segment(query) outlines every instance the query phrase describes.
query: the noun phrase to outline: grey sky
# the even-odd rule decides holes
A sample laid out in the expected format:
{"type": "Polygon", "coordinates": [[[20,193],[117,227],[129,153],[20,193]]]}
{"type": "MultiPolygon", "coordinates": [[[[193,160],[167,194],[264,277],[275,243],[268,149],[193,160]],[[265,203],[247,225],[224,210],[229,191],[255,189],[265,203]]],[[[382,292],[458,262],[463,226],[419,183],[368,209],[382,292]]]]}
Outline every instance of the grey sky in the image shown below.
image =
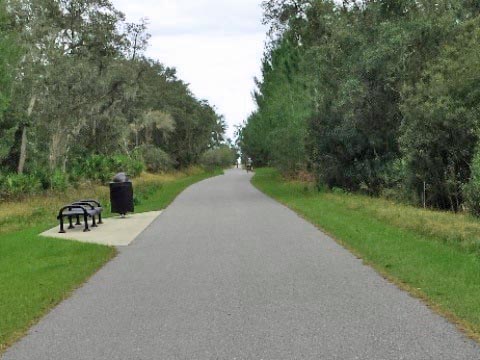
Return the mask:
{"type": "Polygon", "coordinates": [[[259,75],[266,30],[261,24],[262,12],[260,5],[261,0],[147,0],[140,1],[124,0],[113,0],[116,8],[125,13],[128,21],[137,21],[141,18],[147,18],[149,22],[149,32],[152,36],[147,55],[160,61],[167,65],[176,67],[180,78],[191,84],[190,88],[197,97],[208,100],[218,108],[218,112],[225,115],[229,128],[228,135],[233,136],[233,125],[241,123],[255,107],[250,94],[254,86],[253,77],[259,75]]]}

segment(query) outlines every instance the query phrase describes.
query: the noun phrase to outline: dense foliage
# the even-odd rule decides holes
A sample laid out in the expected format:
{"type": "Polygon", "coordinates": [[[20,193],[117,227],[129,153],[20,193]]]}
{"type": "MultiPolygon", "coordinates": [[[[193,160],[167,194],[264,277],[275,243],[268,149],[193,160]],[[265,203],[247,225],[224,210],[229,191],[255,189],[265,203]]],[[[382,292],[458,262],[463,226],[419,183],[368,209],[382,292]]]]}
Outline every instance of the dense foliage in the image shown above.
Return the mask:
{"type": "Polygon", "coordinates": [[[240,133],[240,143],[244,152],[260,164],[274,164],[285,172],[296,172],[303,169],[315,172],[319,185],[376,195],[383,194],[399,197],[430,206],[458,211],[466,202],[472,210],[472,201],[467,198],[479,176],[472,176],[472,163],[479,138],[480,104],[480,0],[442,0],[433,2],[425,0],[346,0],[342,2],[327,0],[270,0],[264,2],[265,20],[270,26],[270,38],[263,63],[263,78],[259,81],[255,98],[258,108],[249,118],[240,133]]]}
{"type": "Polygon", "coordinates": [[[231,167],[235,163],[237,159],[237,155],[236,151],[229,146],[223,145],[216,148],[209,150],[202,155],[201,160],[201,164],[207,169],[212,170],[218,168],[224,168],[231,167]]]}
{"type": "Polygon", "coordinates": [[[127,168],[128,161],[117,161],[121,158],[145,162],[150,170],[166,170],[172,167],[185,167],[199,162],[202,153],[223,143],[225,121],[206,101],[195,98],[186,83],[177,78],[175,69],[166,67],[159,62],[145,57],[144,50],[148,42],[145,23],[132,24],[125,21],[123,14],[116,10],[109,0],[0,0],[0,175],[18,173],[20,177],[8,175],[11,184],[24,181],[21,175],[34,176],[39,173],[49,173],[45,177],[50,178],[59,172],[70,178],[84,177],[102,181],[111,176],[112,171],[133,171],[127,168]]]}

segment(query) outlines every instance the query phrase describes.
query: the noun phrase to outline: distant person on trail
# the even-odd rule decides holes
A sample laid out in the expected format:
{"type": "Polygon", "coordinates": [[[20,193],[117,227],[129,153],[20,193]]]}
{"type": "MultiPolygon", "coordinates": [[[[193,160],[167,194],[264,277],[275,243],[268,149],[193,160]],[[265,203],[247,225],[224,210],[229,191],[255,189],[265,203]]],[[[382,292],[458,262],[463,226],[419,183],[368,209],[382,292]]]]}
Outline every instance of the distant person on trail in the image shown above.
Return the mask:
{"type": "Polygon", "coordinates": [[[246,164],[246,168],[247,172],[252,171],[253,163],[252,159],[250,158],[248,158],[246,164]]]}

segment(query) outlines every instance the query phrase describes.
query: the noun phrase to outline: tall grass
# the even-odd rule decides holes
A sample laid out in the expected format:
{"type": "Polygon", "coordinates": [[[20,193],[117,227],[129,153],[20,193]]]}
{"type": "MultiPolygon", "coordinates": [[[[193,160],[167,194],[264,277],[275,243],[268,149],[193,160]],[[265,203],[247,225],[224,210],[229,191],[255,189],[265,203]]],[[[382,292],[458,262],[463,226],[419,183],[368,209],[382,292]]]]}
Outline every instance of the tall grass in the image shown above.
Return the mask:
{"type": "MultiPolygon", "coordinates": [[[[0,236],[3,234],[24,229],[28,227],[43,224],[48,227],[56,224],[56,213],[62,206],[76,200],[90,198],[98,199],[106,208],[106,217],[109,213],[109,190],[108,186],[91,183],[85,183],[75,188],[69,188],[64,191],[48,191],[44,193],[25,197],[0,203],[0,236]]],[[[159,190],[167,184],[174,183],[183,179],[191,178],[196,180],[213,175],[210,173],[205,173],[201,168],[191,168],[181,172],[175,172],[164,174],[154,174],[144,173],[133,180],[134,186],[135,202],[141,207],[141,202],[145,203],[152,194],[158,192],[159,196],[163,195],[159,190]]],[[[168,203],[158,204],[161,208],[168,203]]]]}
{"type": "Polygon", "coordinates": [[[419,209],[385,200],[336,192],[317,192],[311,184],[304,182],[285,181],[274,169],[258,169],[252,182],[262,191],[293,209],[323,230],[401,287],[428,302],[433,308],[453,321],[474,338],[480,339],[480,259],[478,251],[480,232],[480,225],[477,220],[467,215],[458,215],[451,213],[419,209]]]}

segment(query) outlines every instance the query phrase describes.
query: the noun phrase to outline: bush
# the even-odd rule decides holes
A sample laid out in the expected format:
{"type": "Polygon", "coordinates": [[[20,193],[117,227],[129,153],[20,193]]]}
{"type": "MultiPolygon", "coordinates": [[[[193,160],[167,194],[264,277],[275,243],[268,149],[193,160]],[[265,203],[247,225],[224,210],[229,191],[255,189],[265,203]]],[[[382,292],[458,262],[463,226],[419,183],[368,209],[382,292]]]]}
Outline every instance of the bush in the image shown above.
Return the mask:
{"type": "Polygon", "coordinates": [[[34,177],[41,185],[41,189],[46,190],[51,190],[66,191],[71,184],[71,178],[70,174],[60,170],[51,171],[46,167],[37,165],[31,169],[30,177],[34,177]]]}
{"type": "Polygon", "coordinates": [[[68,188],[70,184],[69,182],[69,178],[67,174],[59,170],[56,170],[51,174],[50,179],[50,189],[55,190],[62,191],[66,191],[68,188]]]}
{"type": "Polygon", "coordinates": [[[480,217],[480,147],[476,152],[471,165],[471,176],[470,180],[463,188],[463,196],[465,205],[470,213],[476,217],[480,217]]]}
{"type": "Polygon", "coordinates": [[[153,145],[143,145],[137,150],[143,159],[145,164],[148,171],[155,172],[165,172],[170,170],[174,167],[174,162],[168,154],[160,148],[153,145]]]}
{"type": "Polygon", "coordinates": [[[398,159],[386,163],[379,173],[379,176],[381,185],[380,196],[394,201],[418,204],[420,200],[416,197],[417,193],[413,193],[406,187],[405,180],[407,177],[407,170],[405,161],[398,159]]]}
{"type": "Polygon", "coordinates": [[[72,169],[72,175],[74,175],[76,179],[87,179],[95,181],[107,182],[111,179],[113,175],[111,172],[108,159],[106,156],[98,155],[91,155],[82,161],[80,160],[76,162],[72,169]]]}
{"type": "Polygon", "coordinates": [[[76,179],[85,179],[105,183],[110,181],[116,173],[123,172],[127,173],[129,176],[134,177],[139,176],[144,169],[144,163],[135,157],[129,157],[125,155],[106,156],[104,155],[92,155],[82,161],[77,161],[73,166],[71,170],[72,177],[76,179]]]}
{"type": "Polygon", "coordinates": [[[15,198],[37,194],[44,190],[49,190],[66,191],[72,185],[78,184],[81,180],[87,180],[98,181],[104,183],[111,181],[114,175],[119,172],[126,172],[130,177],[135,177],[141,174],[145,167],[142,161],[134,157],[133,158],[123,155],[111,156],[93,155],[82,161],[78,161],[73,164],[67,173],[60,170],[50,171],[40,167],[33,170],[31,174],[27,175],[11,174],[0,174],[0,199],[15,198]]]}
{"type": "Polygon", "coordinates": [[[16,198],[34,194],[38,193],[42,189],[42,185],[39,179],[33,175],[15,174],[7,174],[5,175],[0,175],[0,198],[16,198]]]}
{"type": "Polygon", "coordinates": [[[217,148],[206,151],[202,156],[200,162],[206,169],[211,170],[217,168],[225,168],[233,165],[236,159],[236,154],[234,150],[225,145],[217,148]]]}
{"type": "Polygon", "coordinates": [[[131,177],[137,177],[145,170],[145,166],[143,161],[137,157],[131,157],[124,155],[117,155],[110,158],[110,171],[113,175],[119,172],[123,172],[127,173],[131,177]]]}

